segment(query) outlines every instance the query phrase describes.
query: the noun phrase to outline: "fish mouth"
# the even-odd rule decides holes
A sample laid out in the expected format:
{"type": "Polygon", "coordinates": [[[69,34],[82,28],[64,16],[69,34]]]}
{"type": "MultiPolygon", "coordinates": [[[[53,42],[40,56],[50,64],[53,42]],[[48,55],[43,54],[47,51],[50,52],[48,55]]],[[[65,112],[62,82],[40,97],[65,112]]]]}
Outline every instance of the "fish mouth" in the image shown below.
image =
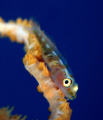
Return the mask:
{"type": "Polygon", "coordinates": [[[78,85],[76,83],[72,88],[68,90],[68,98],[72,100],[76,98],[77,97],[76,94],[78,90],[78,85]]]}
{"type": "Polygon", "coordinates": [[[70,100],[74,100],[77,96],[75,95],[77,94],[70,91],[68,93],[68,97],[70,100]]]}

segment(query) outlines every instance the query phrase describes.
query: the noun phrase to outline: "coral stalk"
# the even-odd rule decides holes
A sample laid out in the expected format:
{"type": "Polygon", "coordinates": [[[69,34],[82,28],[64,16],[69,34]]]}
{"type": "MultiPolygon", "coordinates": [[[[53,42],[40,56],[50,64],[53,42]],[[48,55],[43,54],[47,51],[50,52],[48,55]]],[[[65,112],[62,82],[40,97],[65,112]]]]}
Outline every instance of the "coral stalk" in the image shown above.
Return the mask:
{"type": "Polygon", "coordinates": [[[25,116],[21,119],[20,119],[21,117],[21,115],[12,115],[11,117],[11,113],[13,109],[13,106],[10,110],[9,107],[4,107],[0,109],[0,120],[20,120],[25,120],[26,116],[25,116]]]}
{"type": "Polygon", "coordinates": [[[10,21],[6,23],[6,21],[5,23],[1,17],[0,19],[0,30],[1,36],[7,36],[12,40],[10,41],[15,41],[19,43],[23,43],[25,44],[25,48],[26,54],[24,58],[23,57],[23,62],[25,67],[27,71],[35,77],[38,83],[39,84],[38,89],[39,92],[43,92],[44,97],[47,99],[50,105],[49,111],[50,109],[51,113],[51,116],[50,114],[49,120],[70,120],[71,113],[72,111],[69,106],[69,104],[65,98],[64,99],[64,95],[62,92],[56,85],[52,80],[49,75],[49,72],[42,58],[42,55],[40,46],[36,37],[36,36],[27,29],[25,28],[29,27],[27,28],[31,27],[31,22],[26,20],[26,19],[24,20],[20,19],[20,18],[15,21],[17,22],[10,21]]]}

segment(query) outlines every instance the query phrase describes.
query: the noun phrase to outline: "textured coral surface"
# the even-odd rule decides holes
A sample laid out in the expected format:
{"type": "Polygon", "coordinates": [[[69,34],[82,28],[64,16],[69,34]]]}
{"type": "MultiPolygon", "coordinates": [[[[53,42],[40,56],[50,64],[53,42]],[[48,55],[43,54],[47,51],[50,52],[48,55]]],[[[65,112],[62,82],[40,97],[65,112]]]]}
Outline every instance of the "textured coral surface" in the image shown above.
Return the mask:
{"type": "Polygon", "coordinates": [[[13,106],[10,110],[9,107],[4,107],[0,109],[0,120],[25,120],[26,118],[26,117],[25,115],[22,119],[21,116],[22,115],[11,115],[11,113],[13,109],[13,106]]]}
{"type": "MultiPolygon", "coordinates": [[[[16,22],[12,21],[7,22],[7,24],[1,17],[0,20],[0,32],[2,36],[7,36],[12,40],[10,41],[15,41],[19,43],[23,43],[25,44],[25,48],[26,54],[24,58],[23,57],[23,62],[26,69],[29,73],[35,77],[39,85],[38,85],[37,89],[38,91],[43,93],[44,96],[48,101],[50,105],[49,110],[51,111],[51,115],[49,116],[49,120],[70,120],[70,118],[72,111],[69,106],[69,104],[65,98],[62,92],[56,85],[52,80],[49,75],[49,72],[42,58],[40,46],[36,37],[33,33],[29,32],[29,30],[25,28],[28,27],[32,28],[31,27],[31,21],[26,20],[23,20],[20,18],[17,19],[16,22]]],[[[14,120],[17,120],[21,118],[19,116],[18,118],[14,120]]],[[[5,112],[7,113],[7,108],[5,112]]]]}

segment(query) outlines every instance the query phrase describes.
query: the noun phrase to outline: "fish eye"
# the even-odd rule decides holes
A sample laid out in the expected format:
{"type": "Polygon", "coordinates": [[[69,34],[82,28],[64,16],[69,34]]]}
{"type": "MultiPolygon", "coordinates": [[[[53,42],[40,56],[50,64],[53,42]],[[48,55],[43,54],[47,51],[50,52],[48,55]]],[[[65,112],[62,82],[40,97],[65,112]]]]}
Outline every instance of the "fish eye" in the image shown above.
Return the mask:
{"type": "Polygon", "coordinates": [[[65,87],[69,87],[70,86],[72,82],[71,79],[67,79],[67,78],[63,80],[63,86],[65,87]]]}

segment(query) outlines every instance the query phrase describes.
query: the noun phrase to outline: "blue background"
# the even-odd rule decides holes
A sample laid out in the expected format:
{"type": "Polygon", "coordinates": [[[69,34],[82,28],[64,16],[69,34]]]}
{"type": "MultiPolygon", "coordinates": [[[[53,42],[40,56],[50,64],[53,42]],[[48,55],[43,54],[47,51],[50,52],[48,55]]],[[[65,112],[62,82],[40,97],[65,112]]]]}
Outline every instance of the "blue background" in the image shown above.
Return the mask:
{"type": "MultiPolygon", "coordinates": [[[[103,119],[102,111],[103,105],[103,56],[103,8],[102,6],[103,2],[98,0],[31,0],[28,1],[24,0],[16,0],[10,1],[10,0],[0,2],[0,14],[6,21],[11,19],[15,20],[19,17],[25,18],[29,18],[33,16],[40,24],[42,29],[46,31],[46,33],[52,37],[56,44],[59,50],[64,56],[67,60],[71,67],[76,79],[76,81],[79,85],[79,90],[77,94],[77,99],[70,102],[70,106],[73,111],[72,115],[71,120],[90,120],[103,119]]],[[[15,43],[11,43],[8,38],[0,39],[0,107],[7,106],[7,105],[15,107],[13,114],[17,114],[28,115],[27,120],[47,120],[50,113],[49,113],[48,109],[49,105],[47,101],[43,96],[43,95],[37,92],[37,83],[35,79],[26,71],[22,62],[22,58],[24,57],[25,53],[23,50],[23,45],[15,43]]]]}

